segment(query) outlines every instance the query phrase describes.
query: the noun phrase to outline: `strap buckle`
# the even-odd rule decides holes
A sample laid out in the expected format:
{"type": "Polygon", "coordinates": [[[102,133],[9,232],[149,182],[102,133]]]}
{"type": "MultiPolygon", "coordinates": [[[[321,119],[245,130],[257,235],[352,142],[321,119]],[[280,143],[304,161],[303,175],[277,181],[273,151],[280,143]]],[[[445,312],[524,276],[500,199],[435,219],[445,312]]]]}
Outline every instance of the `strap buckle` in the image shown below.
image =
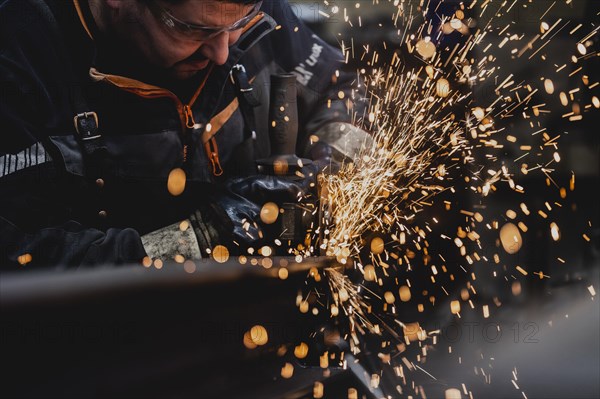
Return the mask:
{"type": "Polygon", "coordinates": [[[81,139],[83,141],[91,140],[100,138],[101,136],[98,132],[98,117],[95,112],[91,111],[77,114],[74,118],[74,122],[75,128],[81,139]]]}
{"type": "Polygon", "coordinates": [[[232,82],[232,83],[237,85],[237,78],[240,73],[241,73],[245,74],[246,72],[244,65],[240,64],[235,64],[232,68],[230,72],[230,78],[232,82]]]}
{"type": "Polygon", "coordinates": [[[247,75],[245,67],[241,64],[237,64],[232,67],[230,74],[230,78],[240,96],[242,96],[249,106],[254,107],[260,105],[260,101],[257,96],[253,91],[253,87],[247,75]]]}
{"type": "Polygon", "coordinates": [[[241,93],[247,93],[253,91],[253,88],[250,84],[248,80],[245,67],[241,64],[237,64],[232,67],[230,73],[230,77],[232,82],[237,88],[241,93]]]}

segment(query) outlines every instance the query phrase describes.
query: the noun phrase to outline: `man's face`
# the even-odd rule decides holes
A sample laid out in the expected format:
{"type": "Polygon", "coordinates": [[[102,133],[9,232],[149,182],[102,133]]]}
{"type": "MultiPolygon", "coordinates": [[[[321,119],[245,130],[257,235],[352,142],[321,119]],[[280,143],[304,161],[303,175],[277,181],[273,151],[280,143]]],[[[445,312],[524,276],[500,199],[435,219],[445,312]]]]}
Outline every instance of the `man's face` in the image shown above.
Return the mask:
{"type": "Polygon", "coordinates": [[[150,4],[137,0],[108,0],[116,10],[113,25],[115,30],[143,60],[157,67],[166,69],[169,76],[179,79],[187,79],[206,67],[211,61],[220,66],[228,59],[228,47],[235,43],[241,35],[242,29],[222,31],[212,36],[208,34],[203,35],[202,30],[197,34],[187,32],[179,22],[195,26],[207,27],[208,33],[213,28],[225,28],[234,24],[253,10],[254,6],[231,3],[218,0],[189,0],[175,5],[159,0],[147,0],[155,4],[150,4]],[[172,17],[177,20],[175,25],[167,20],[172,17]]]}

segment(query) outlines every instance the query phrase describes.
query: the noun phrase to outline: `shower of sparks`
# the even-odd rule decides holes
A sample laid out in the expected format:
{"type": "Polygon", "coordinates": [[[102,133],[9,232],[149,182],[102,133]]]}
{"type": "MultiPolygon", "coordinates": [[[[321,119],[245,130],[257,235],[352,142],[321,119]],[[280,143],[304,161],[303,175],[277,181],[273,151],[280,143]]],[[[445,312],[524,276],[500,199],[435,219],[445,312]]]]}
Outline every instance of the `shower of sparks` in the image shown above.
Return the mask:
{"type": "Polygon", "coordinates": [[[374,92],[368,118],[368,129],[374,131],[372,146],[362,149],[355,161],[344,166],[338,175],[328,175],[323,183],[328,194],[324,200],[331,205],[330,215],[324,215],[330,222],[329,233],[321,245],[328,255],[336,256],[342,264],[348,259],[357,256],[361,249],[360,238],[365,232],[373,231],[383,233],[395,232],[391,238],[397,242],[402,234],[420,234],[404,224],[431,203],[431,197],[450,187],[443,185],[446,174],[463,160],[457,152],[466,148],[468,144],[464,139],[464,129],[449,109],[456,102],[464,98],[457,93],[445,98],[439,95],[434,73],[427,77],[425,70],[404,72],[399,66],[392,66],[385,71],[377,71],[371,79],[367,76],[366,85],[374,92]],[[432,160],[444,158],[451,162],[431,168],[432,160]],[[383,93],[381,98],[375,91],[383,93]]]}
{"type": "MultiPolygon", "coordinates": [[[[562,198],[566,198],[566,191],[552,178],[553,166],[561,161],[558,149],[559,134],[551,135],[539,116],[550,112],[545,103],[539,103],[540,82],[515,82],[514,74],[504,73],[496,63],[497,57],[489,49],[494,46],[494,36],[499,49],[514,47],[509,53],[516,59],[531,51],[530,58],[541,51],[558,31],[569,24],[559,19],[551,25],[543,24],[540,46],[534,47],[531,40],[519,51],[515,51],[528,39],[526,35],[510,32],[509,27],[495,27],[491,19],[462,42],[436,53],[427,47],[426,54],[419,50],[419,43],[431,43],[429,22],[425,21],[412,35],[402,37],[409,53],[422,60],[422,65],[412,68],[405,66],[396,54],[388,65],[378,66],[376,62],[369,62],[370,71],[360,70],[369,103],[367,114],[362,116],[362,126],[373,133],[372,140],[351,163],[345,163],[339,174],[326,176],[322,181],[326,210],[321,221],[325,235],[319,247],[343,264],[356,261],[356,265],[363,271],[361,253],[365,247],[365,235],[370,232],[386,235],[387,241],[380,251],[371,251],[368,263],[385,266],[391,256],[398,264],[410,267],[410,259],[392,250],[412,244],[421,252],[427,247],[426,237],[432,232],[430,225],[438,223],[435,219],[419,227],[412,223],[418,214],[431,205],[439,193],[466,189],[484,197],[500,189],[500,184],[519,194],[524,194],[527,188],[518,183],[517,177],[540,172],[548,184],[559,188],[562,198]],[[521,119],[527,124],[520,128],[530,130],[529,136],[496,125],[496,121],[521,119]],[[502,157],[506,143],[515,143],[520,139],[527,142],[511,162],[502,157]],[[473,98],[476,88],[490,84],[494,88],[482,99],[473,98]],[[473,54],[477,48],[483,48],[481,61],[475,60],[473,54]]],[[[476,231],[485,220],[479,211],[460,210],[466,217],[466,227],[459,226],[455,243],[469,264],[482,258],[475,253],[467,254],[461,239],[467,237],[480,248],[482,244],[476,231]]],[[[590,92],[597,86],[579,67],[569,77],[580,72],[583,85],[560,95],[563,105],[573,102],[573,111],[562,116],[582,119],[584,113],[598,108],[596,95],[585,107],[575,101],[574,94],[585,88],[590,92]]],[[[409,27],[416,18],[411,2],[396,2],[397,10],[392,17],[398,25],[402,20],[409,27]]],[[[591,54],[585,44],[598,33],[596,28],[582,36],[575,49],[582,56],[591,54]]],[[[554,83],[548,78],[541,77],[541,84],[549,95],[554,93],[554,83]]],[[[450,21],[450,34],[473,19],[462,21],[455,18],[450,21]]],[[[536,210],[539,216],[547,220],[553,207],[547,202],[545,208],[536,210]]],[[[501,18],[505,7],[512,8],[516,3],[503,2],[493,14],[501,18]]],[[[555,241],[560,240],[559,227],[555,222],[550,222],[550,230],[555,241]]],[[[498,231],[501,221],[493,220],[482,227],[498,231]]],[[[481,7],[480,17],[493,2],[487,1],[481,7]]],[[[508,219],[516,219],[517,212],[507,211],[508,219]]],[[[365,59],[371,49],[366,45],[361,59],[365,59]]],[[[528,227],[519,220],[518,227],[525,233],[528,227]]],[[[522,203],[523,213],[529,215],[528,207],[522,203]]],[[[458,10],[455,14],[464,18],[464,11],[458,10]]],[[[420,14],[425,16],[429,10],[421,9],[420,14]]],[[[546,16],[555,3],[541,15],[546,16]]],[[[354,50],[344,49],[347,55],[354,50]]]]}
{"type": "MultiPolygon", "coordinates": [[[[558,143],[569,133],[555,130],[547,123],[549,113],[575,123],[598,112],[597,77],[585,63],[599,55],[595,48],[599,27],[576,25],[565,18],[551,17],[559,2],[541,2],[549,6],[539,12],[540,33],[521,33],[511,16],[521,5],[524,13],[534,13],[533,2],[478,0],[457,4],[453,16],[441,15],[439,2],[394,0],[391,18],[398,34],[396,43],[383,43],[385,50],[395,46],[402,50],[385,59],[372,42],[359,48],[354,38],[341,42],[345,58],[359,60],[364,67],[359,70],[363,91],[355,95],[367,100],[369,109],[355,120],[373,136],[352,161],[344,163],[339,173],[321,178],[321,220],[313,251],[335,257],[339,266],[322,271],[332,298],[315,302],[328,307],[328,315],[347,319],[347,326],[337,326],[348,342],[352,354],[359,355],[364,340],[372,344],[375,336],[380,347],[379,358],[398,376],[398,391],[409,390],[405,371],[422,370],[428,350],[436,341],[436,331],[428,331],[402,320],[407,305],[423,313],[441,303],[459,319],[462,313],[474,309],[487,319],[501,303],[497,296],[490,303],[472,302],[477,297],[478,277],[505,280],[512,295],[521,295],[521,280],[532,278],[543,280],[551,277],[526,265],[516,265],[514,256],[527,242],[529,226],[544,225],[550,240],[560,241],[563,227],[557,221],[569,192],[575,190],[575,174],[567,182],[553,176],[562,159],[558,143]],[[541,74],[528,82],[499,59],[539,68],[541,74]],[[574,38],[572,49],[551,52],[553,38],[561,32],[574,38]],[[411,273],[417,269],[430,271],[428,281],[411,281],[411,273]],[[512,199],[507,208],[492,202],[496,191],[512,199]],[[447,231],[437,227],[446,219],[459,223],[447,231]],[[456,205],[466,206],[465,195],[476,197],[468,209],[458,209],[456,205]],[[434,45],[450,34],[454,39],[452,44],[434,45]],[[541,194],[537,185],[529,191],[528,184],[544,184],[547,193],[541,194]],[[417,59],[417,65],[406,63],[400,54],[417,59]],[[440,252],[431,242],[447,243],[440,252]],[[431,15],[438,19],[439,30],[432,25],[431,15]]],[[[327,4],[327,18],[339,13],[352,29],[361,29],[363,19],[353,10],[327,4]]],[[[488,384],[491,370],[479,369],[488,384]]],[[[413,384],[412,393],[424,392],[413,384]]],[[[588,243],[589,234],[579,232],[588,243]]],[[[463,383],[464,396],[471,396],[463,383]]],[[[594,286],[589,287],[590,295],[595,296],[594,286]]],[[[412,278],[424,279],[422,272],[412,278]]]]}

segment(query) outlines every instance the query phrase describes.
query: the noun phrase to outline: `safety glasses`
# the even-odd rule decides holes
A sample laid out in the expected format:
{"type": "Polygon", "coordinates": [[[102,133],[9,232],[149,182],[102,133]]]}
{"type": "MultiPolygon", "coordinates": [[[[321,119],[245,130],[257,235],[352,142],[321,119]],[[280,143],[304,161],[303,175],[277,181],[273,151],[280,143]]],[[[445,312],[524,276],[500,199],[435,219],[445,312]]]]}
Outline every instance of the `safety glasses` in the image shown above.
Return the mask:
{"type": "Polygon", "coordinates": [[[234,23],[228,26],[203,26],[185,22],[177,18],[168,10],[163,7],[155,0],[150,0],[147,3],[150,10],[156,18],[162,22],[169,30],[191,40],[198,41],[206,41],[224,32],[229,32],[238,30],[243,28],[258,14],[262,4],[262,0],[254,4],[253,7],[248,14],[234,23]]]}

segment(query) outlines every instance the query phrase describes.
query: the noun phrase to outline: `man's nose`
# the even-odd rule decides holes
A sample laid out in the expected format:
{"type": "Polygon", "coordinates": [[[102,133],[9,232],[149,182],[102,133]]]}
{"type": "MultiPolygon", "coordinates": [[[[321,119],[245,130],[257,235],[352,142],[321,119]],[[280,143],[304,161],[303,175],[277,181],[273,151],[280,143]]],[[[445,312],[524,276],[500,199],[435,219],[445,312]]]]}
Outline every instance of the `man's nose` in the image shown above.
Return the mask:
{"type": "Polygon", "coordinates": [[[226,61],[228,57],[229,51],[230,40],[229,39],[229,32],[223,32],[208,40],[204,45],[205,49],[204,54],[207,58],[214,62],[217,65],[223,65],[226,61]]]}

